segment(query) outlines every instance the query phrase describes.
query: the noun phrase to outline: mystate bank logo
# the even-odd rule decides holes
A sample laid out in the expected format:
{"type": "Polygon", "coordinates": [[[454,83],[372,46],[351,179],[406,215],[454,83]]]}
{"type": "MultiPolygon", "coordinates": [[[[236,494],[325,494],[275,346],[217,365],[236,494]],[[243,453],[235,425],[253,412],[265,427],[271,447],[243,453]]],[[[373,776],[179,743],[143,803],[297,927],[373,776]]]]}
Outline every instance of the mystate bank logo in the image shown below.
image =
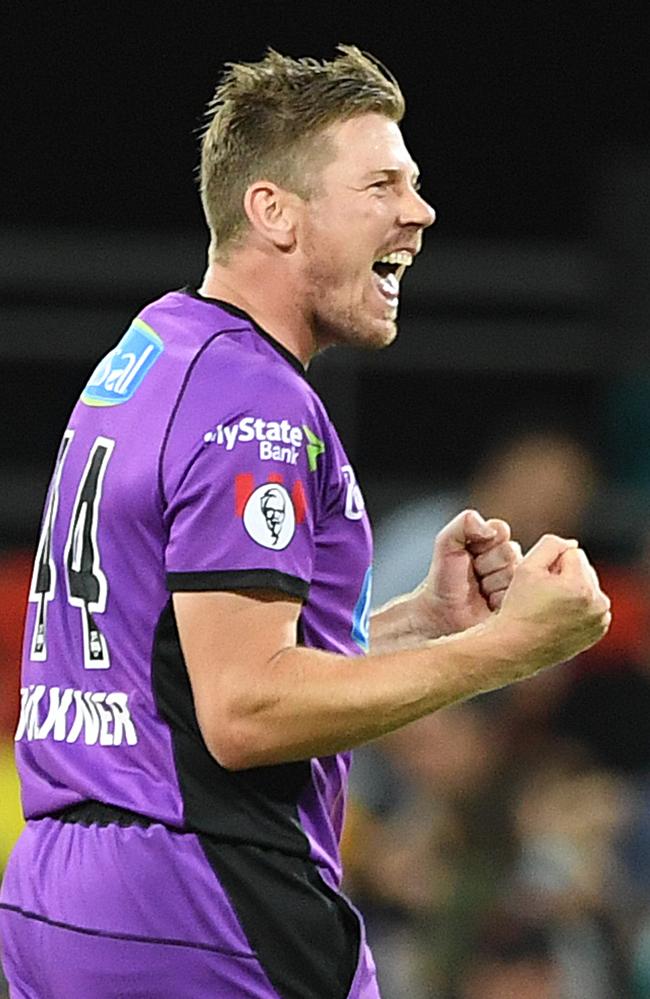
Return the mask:
{"type": "Polygon", "coordinates": [[[244,527],[250,538],[262,547],[278,551],[284,550],[293,539],[297,525],[305,520],[307,509],[307,501],[302,481],[297,479],[289,491],[283,483],[283,477],[279,474],[271,474],[265,483],[256,487],[252,473],[242,473],[235,477],[235,514],[242,519],[244,527]]]}
{"type": "Polygon", "coordinates": [[[215,444],[229,452],[243,444],[252,444],[257,446],[257,454],[260,460],[278,462],[295,466],[305,444],[309,470],[316,471],[319,457],[325,452],[325,443],[305,424],[292,424],[288,419],[276,420],[267,420],[252,416],[246,416],[236,422],[220,424],[203,434],[204,444],[215,444]]]}

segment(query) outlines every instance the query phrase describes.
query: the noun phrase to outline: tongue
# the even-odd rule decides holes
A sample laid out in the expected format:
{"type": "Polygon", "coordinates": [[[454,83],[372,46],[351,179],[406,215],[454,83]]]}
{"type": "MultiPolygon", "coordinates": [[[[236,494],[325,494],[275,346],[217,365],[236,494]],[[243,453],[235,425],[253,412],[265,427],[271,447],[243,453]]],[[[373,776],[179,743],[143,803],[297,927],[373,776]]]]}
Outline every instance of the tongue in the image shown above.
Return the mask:
{"type": "Polygon", "coordinates": [[[399,281],[395,275],[391,273],[384,276],[379,276],[379,282],[382,293],[386,298],[393,299],[399,297],[399,281]]]}

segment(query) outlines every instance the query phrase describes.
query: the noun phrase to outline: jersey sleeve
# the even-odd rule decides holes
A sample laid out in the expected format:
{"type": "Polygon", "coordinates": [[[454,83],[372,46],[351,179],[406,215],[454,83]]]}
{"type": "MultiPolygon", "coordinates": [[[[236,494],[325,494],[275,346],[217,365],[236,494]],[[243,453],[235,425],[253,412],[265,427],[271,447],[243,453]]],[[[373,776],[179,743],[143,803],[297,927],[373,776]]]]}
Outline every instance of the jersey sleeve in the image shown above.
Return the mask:
{"type": "Polygon", "coordinates": [[[174,418],[162,460],[162,491],[166,501],[167,541],[165,555],[167,586],[170,591],[192,590],[273,589],[306,600],[313,571],[319,488],[319,463],[315,454],[324,443],[315,427],[317,416],[309,386],[294,371],[242,372],[236,363],[227,366],[228,376],[206,361],[190,378],[174,418]]]}

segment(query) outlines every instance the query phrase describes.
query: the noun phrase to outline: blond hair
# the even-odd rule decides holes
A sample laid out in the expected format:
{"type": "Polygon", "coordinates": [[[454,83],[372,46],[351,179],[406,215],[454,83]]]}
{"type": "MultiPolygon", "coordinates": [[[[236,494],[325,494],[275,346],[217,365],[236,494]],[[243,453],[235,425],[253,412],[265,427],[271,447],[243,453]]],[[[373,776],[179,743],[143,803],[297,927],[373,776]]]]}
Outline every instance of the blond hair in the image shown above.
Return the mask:
{"type": "Polygon", "coordinates": [[[308,58],[293,59],[271,50],[257,63],[229,63],[206,112],[209,120],[202,138],[200,190],[204,211],[211,234],[211,258],[223,257],[246,229],[247,220],[244,208],[244,194],[253,180],[270,180],[306,199],[313,194],[319,166],[334,154],[329,143],[314,143],[314,137],[332,124],[371,112],[379,113],[396,122],[402,119],[405,107],[403,95],[395,78],[374,57],[363,53],[355,46],[338,45],[339,55],[329,62],[308,58]]]}

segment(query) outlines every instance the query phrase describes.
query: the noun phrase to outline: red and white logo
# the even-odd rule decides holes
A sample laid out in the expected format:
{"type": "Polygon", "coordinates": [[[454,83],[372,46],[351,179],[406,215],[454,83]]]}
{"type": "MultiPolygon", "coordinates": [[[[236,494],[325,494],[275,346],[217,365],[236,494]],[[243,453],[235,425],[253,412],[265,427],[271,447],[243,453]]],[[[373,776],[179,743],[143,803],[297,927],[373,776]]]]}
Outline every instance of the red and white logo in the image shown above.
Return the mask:
{"type": "Polygon", "coordinates": [[[248,472],[235,476],[235,511],[237,516],[242,517],[245,530],[256,543],[266,548],[278,551],[285,549],[290,543],[294,536],[297,523],[304,521],[307,507],[304,489],[300,480],[296,480],[290,494],[282,481],[282,476],[278,474],[271,475],[266,483],[255,488],[253,475],[248,472]]]}

